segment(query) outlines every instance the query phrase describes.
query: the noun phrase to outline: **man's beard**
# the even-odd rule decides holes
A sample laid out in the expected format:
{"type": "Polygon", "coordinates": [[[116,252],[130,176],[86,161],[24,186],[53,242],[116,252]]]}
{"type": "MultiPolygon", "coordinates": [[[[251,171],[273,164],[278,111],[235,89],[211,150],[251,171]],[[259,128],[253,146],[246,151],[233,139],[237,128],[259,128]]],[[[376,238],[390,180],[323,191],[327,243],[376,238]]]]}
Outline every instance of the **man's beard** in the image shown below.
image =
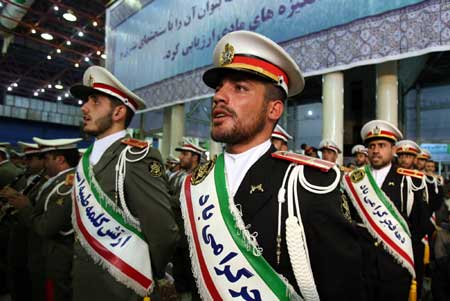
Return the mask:
{"type": "Polygon", "coordinates": [[[112,117],[112,111],[105,116],[98,119],[94,122],[97,127],[97,130],[84,130],[85,132],[86,133],[95,137],[96,137],[102,134],[112,127],[113,122],[112,117]]]}
{"type": "MultiPolygon", "coordinates": [[[[263,130],[265,125],[265,118],[267,110],[267,104],[265,103],[259,114],[256,115],[256,119],[254,123],[246,127],[245,128],[239,120],[233,125],[232,129],[226,132],[218,133],[214,133],[214,125],[211,131],[211,136],[214,141],[219,142],[225,143],[231,145],[235,145],[243,142],[250,141],[255,135],[263,130]]],[[[228,108],[223,108],[231,114],[233,119],[237,121],[237,116],[236,112],[228,108]]]]}

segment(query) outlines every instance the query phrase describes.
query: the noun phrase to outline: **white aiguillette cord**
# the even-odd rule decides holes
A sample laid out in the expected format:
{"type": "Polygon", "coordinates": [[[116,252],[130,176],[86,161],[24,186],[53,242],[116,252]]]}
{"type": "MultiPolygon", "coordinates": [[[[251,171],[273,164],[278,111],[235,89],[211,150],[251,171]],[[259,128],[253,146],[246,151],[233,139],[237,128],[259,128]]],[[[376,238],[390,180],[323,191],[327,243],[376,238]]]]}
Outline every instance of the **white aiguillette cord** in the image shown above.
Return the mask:
{"type": "Polygon", "coordinates": [[[126,162],[136,162],[141,160],[147,156],[150,147],[147,147],[144,149],[136,152],[132,151],[132,146],[126,146],[122,151],[119,156],[115,169],[116,169],[116,182],[115,180],[116,187],[116,191],[118,194],[119,201],[126,218],[134,224],[139,227],[140,223],[131,213],[128,208],[126,204],[124,193],[124,183],[126,172],[126,162]],[[133,155],[142,155],[134,159],[128,159],[126,156],[127,152],[133,155]]]}
{"type": "Polygon", "coordinates": [[[279,264],[279,257],[281,253],[281,219],[282,205],[285,201],[286,189],[285,190],[286,181],[288,181],[287,193],[288,207],[288,217],[285,222],[286,224],[286,240],[290,259],[293,271],[302,295],[306,301],[316,301],[320,300],[315,283],[310,262],[306,238],[301,217],[298,195],[298,188],[297,181],[308,191],[317,194],[325,194],[334,190],[339,183],[340,177],[340,171],[336,166],[332,166],[336,173],[336,177],[332,184],[328,186],[319,186],[309,183],[304,176],[304,165],[299,165],[291,164],[287,169],[284,177],[283,182],[278,194],[279,209],[278,216],[277,255],[277,261],[279,264]]]}

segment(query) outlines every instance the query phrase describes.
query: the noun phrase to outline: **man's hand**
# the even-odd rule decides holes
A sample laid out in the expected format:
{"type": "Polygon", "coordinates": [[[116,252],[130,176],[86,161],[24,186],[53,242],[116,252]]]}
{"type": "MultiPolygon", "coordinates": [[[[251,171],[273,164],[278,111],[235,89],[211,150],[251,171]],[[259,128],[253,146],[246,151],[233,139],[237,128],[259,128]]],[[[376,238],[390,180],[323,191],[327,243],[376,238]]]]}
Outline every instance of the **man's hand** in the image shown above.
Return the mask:
{"type": "Polygon", "coordinates": [[[3,198],[7,199],[9,203],[17,209],[20,209],[25,207],[29,205],[30,203],[29,199],[21,193],[10,187],[4,187],[0,192],[0,197],[3,198]]]}

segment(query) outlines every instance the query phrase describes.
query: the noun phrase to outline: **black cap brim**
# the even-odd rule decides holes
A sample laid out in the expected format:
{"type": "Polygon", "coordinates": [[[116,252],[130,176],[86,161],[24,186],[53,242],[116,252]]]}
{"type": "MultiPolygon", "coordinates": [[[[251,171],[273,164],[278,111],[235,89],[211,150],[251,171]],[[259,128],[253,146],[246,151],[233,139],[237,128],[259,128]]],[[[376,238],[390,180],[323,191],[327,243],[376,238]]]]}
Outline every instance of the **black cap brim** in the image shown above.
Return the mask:
{"type": "Polygon", "coordinates": [[[224,76],[237,72],[245,73],[253,76],[253,77],[261,79],[263,81],[272,83],[276,84],[276,82],[270,78],[255,71],[243,68],[227,67],[215,67],[206,71],[203,75],[203,80],[206,85],[211,88],[215,89],[220,83],[224,76]]]}
{"type": "Polygon", "coordinates": [[[82,85],[76,85],[70,88],[70,93],[75,97],[84,101],[87,101],[88,97],[96,93],[103,93],[91,87],[86,86],[82,85]]]}

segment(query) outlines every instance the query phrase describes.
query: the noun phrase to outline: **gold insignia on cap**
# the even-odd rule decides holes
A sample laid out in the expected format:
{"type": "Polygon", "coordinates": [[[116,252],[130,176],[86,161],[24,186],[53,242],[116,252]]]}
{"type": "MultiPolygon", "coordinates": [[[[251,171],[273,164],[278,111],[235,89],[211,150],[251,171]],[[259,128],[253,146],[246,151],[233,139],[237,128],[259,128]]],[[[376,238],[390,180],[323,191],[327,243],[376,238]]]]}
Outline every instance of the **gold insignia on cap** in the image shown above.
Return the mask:
{"type": "Polygon", "coordinates": [[[365,176],[365,174],[364,170],[360,169],[357,169],[350,173],[350,178],[353,183],[357,183],[361,181],[365,176]]]}
{"type": "Polygon", "coordinates": [[[90,73],[88,80],[88,84],[91,88],[92,87],[94,83],[94,79],[92,75],[90,73]]]}
{"type": "Polygon", "coordinates": [[[57,205],[62,206],[64,203],[64,199],[62,198],[59,199],[55,201],[57,202],[55,202],[57,205]]]}
{"type": "Polygon", "coordinates": [[[153,177],[161,177],[163,173],[163,169],[161,164],[159,161],[153,160],[152,160],[149,165],[149,169],[150,173],[153,177]]]}
{"type": "Polygon", "coordinates": [[[408,151],[408,146],[407,145],[403,145],[402,148],[403,151],[408,151]]]}
{"type": "Polygon", "coordinates": [[[234,56],[234,48],[231,44],[227,43],[224,48],[224,49],[221,54],[219,61],[219,63],[221,66],[231,64],[233,60],[234,56]]]}
{"type": "Polygon", "coordinates": [[[264,192],[264,190],[262,186],[262,184],[257,184],[259,185],[251,185],[250,194],[252,194],[252,193],[257,191],[264,192]]]}
{"type": "Polygon", "coordinates": [[[200,183],[205,179],[212,169],[215,163],[215,157],[214,159],[207,162],[197,167],[192,174],[191,181],[192,185],[196,185],[200,183]]]}
{"type": "Polygon", "coordinates": [[[378,135],[381,133],[381,129],[377,126],[373,129],[373,134],[378,135]]]}

